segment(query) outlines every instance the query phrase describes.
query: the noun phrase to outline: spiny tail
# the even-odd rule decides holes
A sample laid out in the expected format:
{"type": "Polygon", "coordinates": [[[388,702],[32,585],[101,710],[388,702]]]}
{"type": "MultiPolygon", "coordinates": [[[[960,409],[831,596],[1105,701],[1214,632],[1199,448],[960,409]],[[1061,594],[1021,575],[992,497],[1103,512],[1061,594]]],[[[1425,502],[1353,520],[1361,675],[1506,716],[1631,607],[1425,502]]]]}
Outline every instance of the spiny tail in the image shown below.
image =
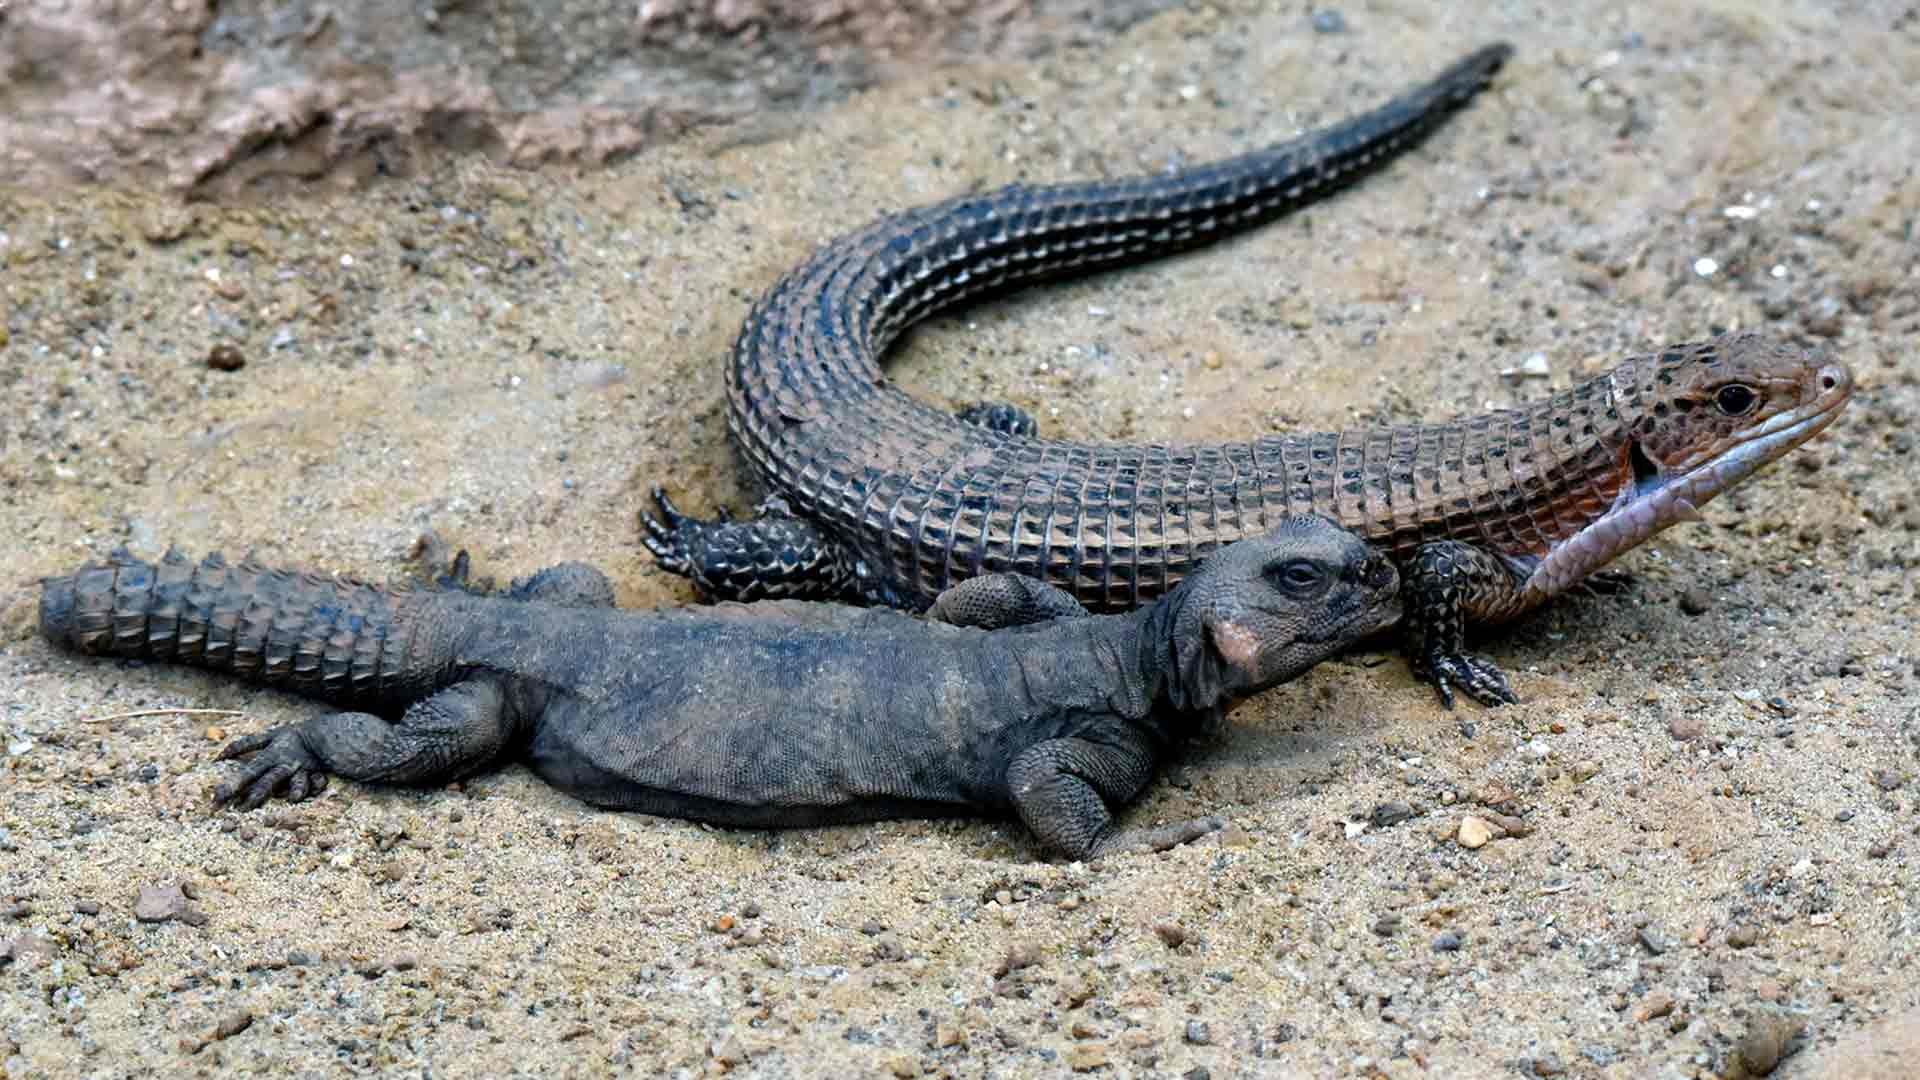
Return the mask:
{"type": "Polygon", "coordinates": [[[89,654],[178,663],[209,669],[337,704],[377,702],[419,682],[421,657],[411,656],[409,625],[423,613],[407,610],[412,593],[309,572],[264,567],[249,559],[232,566],[217,552],[197,564],[172,549],[158,564],[141,561],[120,549],[105,564],[91,563],[69,574],[43,580],[39,612],[41,633],[55,644],[89,654]]]}

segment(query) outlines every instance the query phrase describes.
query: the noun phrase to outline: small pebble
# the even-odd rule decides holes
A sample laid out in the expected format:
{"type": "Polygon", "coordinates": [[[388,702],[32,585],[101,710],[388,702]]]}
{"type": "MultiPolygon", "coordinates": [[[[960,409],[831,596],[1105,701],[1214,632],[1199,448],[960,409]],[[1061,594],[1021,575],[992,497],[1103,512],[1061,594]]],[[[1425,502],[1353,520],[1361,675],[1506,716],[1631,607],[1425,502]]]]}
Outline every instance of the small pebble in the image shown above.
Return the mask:
{"type": "Polygon", "coordinates": [[[1346,31],[1348,26],[1343,13],[1337,9],[1321,9],[1313,13],[1311,24],[1314,31],[1321,34],[1338,34],[1346,31]]]}
{"type": "Polygon", "coordinates": [[[230,344],[222,343],[212,347],[206,358],[206,364],[210,369],[226,372],[238,371],[245,366],[246,360],[240,350],[230,344]]]}
{"type": "Polygon", "coordinates": [[[1176,924],[1168,923],[1158,923],[1153,928],[1154,932],[1167,947],[1177,949],[1187,940],[1187,934],[1185,930],[1176,924]]]}
{"type": "Polygon", "coordinates": [[[1659,956],[1670,950],[1673,946],[1673,941],[1663,933],[1653,928],[1649,927],[1640,930],[1637,936],[1639,943],[1652,955],[1659,956]]]}
{"type": "Polygon", "coordinates": [[[1771,1074],[1788,1052],[1789,1044],[1802,1033],[1804,1025],[1799,1021],[1771,1013],[1757,1013],[1752,1017],[1747,1030],[1735,1047],[1734,1057],[1749,1076],[1765,1076],[1771,1074]]]}
{"type": "Polygon", "coordinates": [[[1414,809],[1410,804],[1403,801],[1391,801],[1378,804],[1372,811],[1371,820],[1374,827],[1387,827],[1405,821],[1414,816],[1414,809]]]}
{"type": "Polygon", "coordinates": [[[1103,1068],[1110,1064],[1110,1056],[1105,1044],[1097,1042],[1085,1042],[1072,1045],[1062,1054],[1062,1058],[1074,1072],[1087,1072],[1103,1068]]]}
{"type": "Polygon", "coordinates": [[[1432,949],[1436,952],[1457,952],[1462,948],[1463,942],[1461,935],[1454,931],[1448,930],[1439,933],[1432,939],[1432,949]]]}
{"type": "Polygon", "coordinates": [[[1463,847],[1470,849],[1477,849],[1488,843],[1493,837],[1492,827],[1486,821],[1476,816],[1469,815],[1461,818],[1456,835],[1457,842],[1463,847]]]}
{"type": "Polygon", "coordinates": [[[1680,713],[1671,718],[1668,725],[1671,737],[1678,741],[1687,742],[1701,737],[1705,732],[1705,719],[1695,713],[1680,713]]]}
{"type": "Polygon", "coordinates": [[[1010,947],[997,966],[994,972],[994,977],[999,978],[1011,972],[1033,966],[1039,962],[1040,956],[1038,949],[1031,944],[1021,943],[1010,947]]]}
{"type": "Polygon", "coordinates": [[[186,890],[180,883],[166,886],[141,886],[134,910],[135,919],[144,923],[161,923],[177,920],[191,926],[198,927],[206,925],[209,920],[206,914],[190,903],[186,890]]]}
{"type": "Polygon", "coordinates": [[[1697,616],[1706,613],[1712,607],[1712,597],[1710,593],[1701,589],[1685,589],[1678,595],[1678,606],[1683,613],[1689,616],[1697,616]]]}
{"type": "Polygon", "coordinates": [[[228,1015],[219,1021],[212,1034],[212,1041],[219,1041],[231,1038],[247,1030],[255,1022],[251,1012],[242,1009],[228,1015]]]}
{"type": "Polygon", "coordinates": [[[1206,1046],[1212,1043],[1209,1025],[1205,1022],[1197,1019],[1188,1021],[1185,1028],[1185,1041],[1190,1044],[1198,1046],[1206,1046]]]}
{"type": "Polygon", "coordinates": [[[1726,938],[1728,945],[1735,949],[1746,949],[1757,943],[1758,937],[1757,929],[1750,925],[1742,924],[1729,929],[1726,938]]]}
{"type": "Polygon", "coordinates": [[[103,908],[98,902],[90,901],[80,901],[75,904],[74,909],[77,914],[88,916],[97,916],[103,908]]]}
{"type": "Polygon", "coordinates": [[[1633,1010],[1633,1018],[1637,1023],[1668,1016],[1674,1011],[1675,1001],[1672,995],[1665,991],[1657,990],[1647,994],[1633,1010]]]}

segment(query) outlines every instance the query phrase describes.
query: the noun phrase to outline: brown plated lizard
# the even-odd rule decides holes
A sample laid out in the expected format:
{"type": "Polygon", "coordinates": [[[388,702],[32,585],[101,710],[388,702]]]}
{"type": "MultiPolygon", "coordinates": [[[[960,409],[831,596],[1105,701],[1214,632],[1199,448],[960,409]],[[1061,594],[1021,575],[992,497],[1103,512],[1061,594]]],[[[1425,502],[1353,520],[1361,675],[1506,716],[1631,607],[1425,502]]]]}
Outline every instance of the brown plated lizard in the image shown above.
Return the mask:
{"type": "Polygon", "coordinates": [[[1295,512],[1323,513],[1392,555],[1403,573],[1404,631],[1413,667],[1451,707],[1455,686],[1487,705],[1516,700],[1504,672],[1464,649],[1465,626],[1507,620],[1566,589],[1826,428],[1849,401],[1853,379],[1842,364],[1746,333],[1676,346],[1625,360],[1612,370],[1537,402],[1445,423],[1259,436],[1223,444],[1098,444],[1035,438],[1030,417],[1005,404],[948,415],[886,384],[879,360],[915,321],[991,291],[1181,252],[1268,220],[1347,183],[1409,145],[1482,88],[1511,52],[1501,43],[1473,52],[1430,81],[1370,112],[1279,145],[1168,175],[1004,189],[898,213],[824,247],[773,286],[749,313],[726,367],[730,438],[769,497],[751,521],[689,519],[656,488],[660,517],[647,516],[645,542],[662,567],[689,577],[705,599],[832,598],[921,610],[952,583],[995,571],[1029,575],[1060,587],[1096,612],[1133,608],[1167,592],[1211,552],[1295,512]]]}

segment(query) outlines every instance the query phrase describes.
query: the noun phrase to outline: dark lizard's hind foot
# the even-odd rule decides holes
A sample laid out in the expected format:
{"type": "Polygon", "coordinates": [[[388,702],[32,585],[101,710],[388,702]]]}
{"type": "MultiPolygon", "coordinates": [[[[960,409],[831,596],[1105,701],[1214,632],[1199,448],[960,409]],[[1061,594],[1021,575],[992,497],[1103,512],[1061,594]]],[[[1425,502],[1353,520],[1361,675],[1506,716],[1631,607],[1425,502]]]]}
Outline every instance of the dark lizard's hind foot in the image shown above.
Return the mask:
{"type": "Polygon", "coordinates": [[[767,599],[842,600],[861,599],[856,563],[838,544],[808,522],[791,514],[780,500],[769,500],[752,521],[734,521],[724,511],[708,522],[683,515],[660,487],[652,491],[660,516],[642,511],[643,543],[664,570],[689,578],[702,599],[710,601],[749,601],[767,599]]]}
{"type": "Polygon", "coordinates": [[[980,401],[956,412],[956,418],[963,422],[1015,437],[1034,437],[1038,431],[1037,421],[1032,413],[1010,403],[980,401]]]}
{"type": "Polygon", "coordinates": [[[469,552],[463,548],[449,560],[445,556],[446,544],[431,530],[416,540],[417,557],[431,564],[445,562],[446,570],[431,579],[435,586],[481,596],[495,596],[516,601],[545,603],[573,607],[614,607],[615,593],[611,582],[604,573],[587,563],[572,561],[554,565],[523,578],[515,578],[505,591],[496,591],[492,578],[473,578],[469,552]]]}

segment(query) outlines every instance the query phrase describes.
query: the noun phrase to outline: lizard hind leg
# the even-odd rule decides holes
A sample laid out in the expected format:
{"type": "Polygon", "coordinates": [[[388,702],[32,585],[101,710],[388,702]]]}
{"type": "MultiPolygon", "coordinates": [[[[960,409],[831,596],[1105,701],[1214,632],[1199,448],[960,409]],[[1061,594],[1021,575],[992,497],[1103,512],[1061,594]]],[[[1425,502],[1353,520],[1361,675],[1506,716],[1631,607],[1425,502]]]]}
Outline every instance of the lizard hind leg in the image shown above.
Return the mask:
{"type": "Polygon", "coordinates": [[[615,606],[615,593],[611,582],[605,574],[592,565],[581,562],[565,562],[541,570],[527,577],[514,580],[506,593],[506,598],[521,601],[538,602],[570,607],[611,608],[615,606]]]}
{"type": "Polygon", "coordinates": [[[1037,419],[1031,412],[1010,403],[981,401],[959,410],[955,413],[956,418],[965,423],[1017,437],[1034,437],[1038,431],[1037,419]]]}
{"type": "Polygon", "coordinates": [[[651,491],[659,514],[642,513],[643,543],[663,569],[691,579],[700,598],[711,601],[748,601],[768,599],[859,600],[857,560],[839,543],[807,521],[791,513],[780,500],[769,500],[752,520],[735,521],[724,514],[711,521],[683,515],[661,488],[651,491]]]}
{"type": "Polygon", "coordinates": [[[1402,622],[1408,651],[1416,677],[1432,683],[1444,707],[1453,709],[1455,686],[1485,706],[1519,702],[1504,672],[1488,660],[1465,651],[1465,625],[1468,618],[1484,619],[1504,614],[1512,605],[1519,584],[1507,564],[1482,549],[1458,541],[1437,541],[1420,546],[1403,571],[1404,612],[1402,622]]]}
{"type": "Polygon", "coordinates": [[[474,773],[494,761],[512,740],[515,726],[499,679],[481,676],[452,685],[410,705],[397,723],[365,712],[338,712],[233,739],[218,754],[217,760],[248,759],[239,773],[216,787],[213,801],[251,811],[282,789],[288,801],[299,802],[324,790],[330,773],[358,781],[412,784],[448,781],[474,773]]]}

